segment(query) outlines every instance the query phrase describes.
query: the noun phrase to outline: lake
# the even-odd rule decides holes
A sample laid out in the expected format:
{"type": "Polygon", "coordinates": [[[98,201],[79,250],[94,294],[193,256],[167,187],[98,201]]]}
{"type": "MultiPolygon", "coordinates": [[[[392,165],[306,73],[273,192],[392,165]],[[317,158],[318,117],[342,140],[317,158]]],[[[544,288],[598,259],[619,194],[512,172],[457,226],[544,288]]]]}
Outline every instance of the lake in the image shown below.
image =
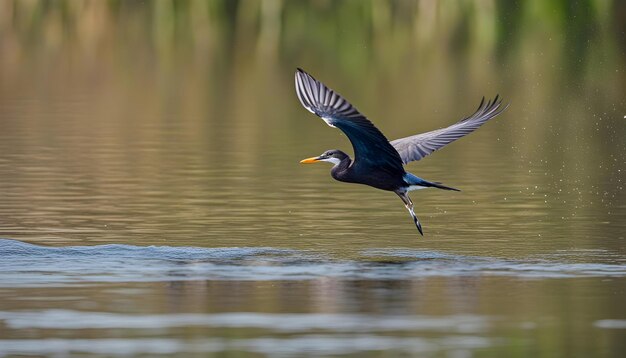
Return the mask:
{"type": "Polygon", "coordinates": [[[311,2],[253,1],[7,1],[0,3],[0,356],[169,356],[526,357],[622,357],[626,352],[626,124],[626,7],[619,1],[533,2],[493,1],[389,2],[377,1],[311,2]],[[473,113],[482,99],[501,95],[510,108],[476,132],[407,167],[413,174],[463,190],[454,192],[431,189],[411,193],[425,235],[420,236],[400,199],[393,193],[333,181],[328,164],[302,165],[298,161],[334,148],[353,153],[347,137],[304,109],[295,95],[293,75],[299,66],[346,97],[391,139],[445,127],[473,113]]]}

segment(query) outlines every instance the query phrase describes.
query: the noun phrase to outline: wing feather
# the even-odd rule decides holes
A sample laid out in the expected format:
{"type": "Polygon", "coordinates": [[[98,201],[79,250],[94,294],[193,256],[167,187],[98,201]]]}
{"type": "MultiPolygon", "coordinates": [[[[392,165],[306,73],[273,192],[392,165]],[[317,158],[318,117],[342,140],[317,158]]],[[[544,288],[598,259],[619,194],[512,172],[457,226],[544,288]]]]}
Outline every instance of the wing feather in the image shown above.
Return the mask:
{"type": "Polygon", "coordinates": [[[297,96],[301,103],[306,109],[320,117],[330,126],[338,128],[344,132],[351,142],[354,149],[355,159],[354,164],[362,169],[373,168],[388,170],[399,170],[403,172],[402,161],[399,154],[384,135],[364,116],[353,106],[339,94],[326,86],[301,69],[297,69],[295,76],[295,83],[297,96]]]}
{"type": "Polygon", "coordinates": [[[484,96],[477,109],[473,114],[448,127],[391,141],[391,145],[397,150],[404,164],[419,160],[435,151],[456,140],[472,132],[477,129],[489,120],[495,117],[508,108],[508,104],[502,107],[502,101],[497,95],[493,101],[485,101],[484,96]]]}

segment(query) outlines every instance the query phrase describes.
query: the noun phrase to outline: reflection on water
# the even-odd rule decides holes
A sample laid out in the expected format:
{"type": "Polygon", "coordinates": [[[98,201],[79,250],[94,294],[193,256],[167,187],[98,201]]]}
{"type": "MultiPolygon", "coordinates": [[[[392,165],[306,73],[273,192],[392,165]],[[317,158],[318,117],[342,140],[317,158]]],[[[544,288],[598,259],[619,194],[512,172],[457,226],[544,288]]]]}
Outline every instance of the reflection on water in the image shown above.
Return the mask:
{"type": "Polygon", "coordinates": [[[8,1],[0,1],[0,354],[65,355],[69,353],[139,355],[194,353],[278,355],[367,355],[622,356],[626,212],[624,184],[626,167],[626,47],[624,2],[607,0],[555,1],[300,1],[8,1]],[[333,148],[351,151],[347,139],[302,108],[293,91],[294,68],[302,67],[347,97],[392,139],[445,126],[472,112],[484,96],[502,95],[512,106],[492,124],[407,168],[420,176],[463,189],[460,193],[426,190],[412,194],[427,236],[420,238],[400,200],[392,194],[332,181],[327,165],[301,167],[297,161],[333,148]],[[457,331],[465,319],[472,330],[457,331]]]}
{"type": "MultiPolygon", "coordinates": [[[[265,248],[207,248],[191,247],[112,245],[52,247],[34,245],[12,240],[0,240],[0,334],[0,354],[66,354],[70,352],[131,355],[152,354],[206,353],[239,351],[277,356],[294,356],[303,351],[313,355],[341,354],[362,355],[382,351],[409,354],[485,351],[503,355],[511,347],[529,347],[536,337],[563,329],[563,324],[590,332],[597,329],[610,343],[586,342],[581,348],[592,350],[611,350],[613,332],[623,330],[624,320],[606,317],[621,317],[620,298],[610,292],[625,283],[626,265],[623,259],[595,250],[569,251],[516,260],[450,254],[436,251],[404,249],[372,249],[361,252],[358,257],[348,259],[321,252],[265,248]],[[575,314],[568,313],[565,322],[551,308],[564,302],[586,310],[575,314]],[[588,307],[588,299],[602,299],[615,303],[600,307],[588,307]],[[556,296],[547,299],[545,290],[556,296]],[[43,339],[27,339],[33,334],[43,339]],[[47,339],[49,331],[58,333],[47,339]]],[[[563,345],[577,344],[567,339],[563,345]]]]}
{"type": "Polygon", "coordinates": [[[276,357],[287,357],[300,356],[306,351],[308,356],[347,355],[361,356],[365,353],[387,351],[392,354],[429,354],[442,353],[455,354],[488,348],[492,343],[487,339],[470,336],[457,337],[453,336],[438,338],[408,338],[368,335],[355,335],[347,336],[318,334],[320,335],[299,336],[287,338],[265,338],[239,339],[224,341],[216,339],[208,340],[146,339],[91,339],[69,340],[63,339],[43,340],[7,340],[1,341],[7,353],[44,354],[67,354],[74,352],[108,355],[128,355],[198,353],[217,353],[225,351],[231,351],[261,354],[276,357]]]}
{"type": "Polygon", "coordinates": [[[239,313],[227,313],[207,315],[197,314],[153,315],[136,315],[132,316],[106,313],[84,313],[72,311],[49,310],[43,311],[11,313],[7,312],[0,313],[0,319],[3,319],[7,327],[15,329],[33,328],[81,329],[90,328],[103,329],[108,328],[157,329],[190,326],[222,327],[227,328],[254,327],[287,332],[299,332],[319,329],[346,333],[355,332],[421,330],[430,330],[459,333],[480,333],[485,331],[486,318],[467,316],[435,317],[387,316],[348,314],[278,314],[239,313]]]}

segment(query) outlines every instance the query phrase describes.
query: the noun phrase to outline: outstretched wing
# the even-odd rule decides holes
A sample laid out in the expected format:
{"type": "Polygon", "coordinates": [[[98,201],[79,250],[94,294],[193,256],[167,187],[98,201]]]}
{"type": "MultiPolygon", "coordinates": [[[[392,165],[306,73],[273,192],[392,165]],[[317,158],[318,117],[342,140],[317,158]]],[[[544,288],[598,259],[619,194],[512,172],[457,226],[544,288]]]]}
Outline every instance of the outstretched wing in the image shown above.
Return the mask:
{"type": "Polygon", "coordinates": [[[346,134],[353,146],[355,157],[355,165],[362,167],[377,167],[381,169],[385,168],[393,170],[403,170],[402,161],[398,153],[383,134],[364,116],[353,106],[340,95],[317,80],[303,70],[298,68],[295,77],[296,92],[300,101],[305,108],[323,119],[329,126],[338,128],[346,134]]]}
{"type": "Polygon", "coordinates": [[[508,105],[502,106],[502,102],[497,95],[493,101],[487,101],[483,98],[478,108],[475,113],[448,127],[391,141],[391,145],[397,150],[404,164],[419,160],[435,151],[456,140],[472,132],[489,120],[495,117],[506,109],[508,105]]]}

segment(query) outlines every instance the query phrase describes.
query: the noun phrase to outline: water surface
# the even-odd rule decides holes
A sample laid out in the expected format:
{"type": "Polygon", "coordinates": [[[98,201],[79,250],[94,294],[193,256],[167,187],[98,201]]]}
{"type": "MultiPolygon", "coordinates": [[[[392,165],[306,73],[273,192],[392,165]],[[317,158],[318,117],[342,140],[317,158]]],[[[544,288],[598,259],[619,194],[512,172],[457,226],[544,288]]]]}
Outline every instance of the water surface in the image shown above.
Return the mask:
{"type": "Polygon", "coordinates": [[[201,354],[237,351],[273,356],[345,354],[359,356],[384,351],[396,354],[451,354],[455,352],[505,354],[512,349],[530,352],[541,336],[567,327],[598,336],[609,344],[563,340],[555,352],[573,347],[589,352],[611,354],[626,323],[620,303],[623,292],[613,290],[626,284],[626,264],[623,259],[614,260],[605,252],[590,250],[559,252],[512,260],[485,256],[467,256],[429,250],[385,248],[364,250],[350,259],[322,251],[250,247],[212,248],[159,246],[107,245],[50,247],[0,239],[0,281],[2,336],[0,354],[67,354],[71,353],[136,355],[201,354]],[[555,312],[553,306],[565,303],[583,310],[562,316],[555,312]],[[588,307],[588,301],[606,301],[605,307],[588,307]],[[32,340],[32,333],[43,338],[32,340]]]}

